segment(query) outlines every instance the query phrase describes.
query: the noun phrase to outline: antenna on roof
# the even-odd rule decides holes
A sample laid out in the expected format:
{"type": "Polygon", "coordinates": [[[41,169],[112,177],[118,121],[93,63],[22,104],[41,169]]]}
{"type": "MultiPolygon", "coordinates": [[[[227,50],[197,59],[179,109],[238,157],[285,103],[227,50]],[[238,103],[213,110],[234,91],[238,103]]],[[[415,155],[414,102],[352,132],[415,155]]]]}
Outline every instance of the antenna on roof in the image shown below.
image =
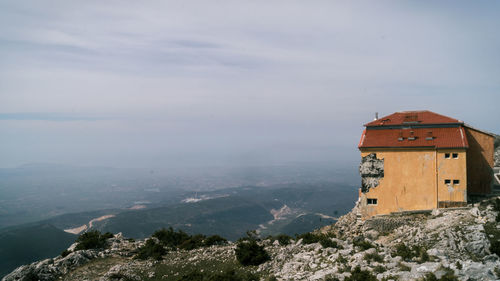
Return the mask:
{"type": "Polygon", "coordinates": [[[375,112],[375,119],[373,120],[378,120],[379,119],[378,116],[378,112],[375,112]]]}

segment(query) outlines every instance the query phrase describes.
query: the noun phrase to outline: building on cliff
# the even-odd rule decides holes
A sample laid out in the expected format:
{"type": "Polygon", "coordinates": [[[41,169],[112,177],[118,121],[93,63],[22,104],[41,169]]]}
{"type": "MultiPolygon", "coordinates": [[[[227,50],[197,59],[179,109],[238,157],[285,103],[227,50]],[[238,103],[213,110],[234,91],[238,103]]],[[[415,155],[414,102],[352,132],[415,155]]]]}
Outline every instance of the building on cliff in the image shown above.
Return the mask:
{"type": "Polygon", "coordinates": [[[362,160],[360,166],[362,185],[359,192],[361,217],[365,219],[377,215],[403,211],[426,210],[437,208],[456,207],[466,205],[468,195],[480,194],[482,195],[491,193],[494,146],[494,135],[474,128],[461,121],[429,111],[405,111],[392,114],[375,120],[366,124],[359,143],[362,160]]]}

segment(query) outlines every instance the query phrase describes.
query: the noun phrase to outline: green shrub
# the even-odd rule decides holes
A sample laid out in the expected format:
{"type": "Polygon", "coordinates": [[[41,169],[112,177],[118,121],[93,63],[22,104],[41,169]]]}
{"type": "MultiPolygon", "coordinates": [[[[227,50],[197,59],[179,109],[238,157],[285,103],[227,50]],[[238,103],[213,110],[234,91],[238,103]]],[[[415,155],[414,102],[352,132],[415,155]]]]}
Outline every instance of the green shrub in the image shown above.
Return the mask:
{"type": "Polygon", "coordinates": [[[105,232],[107,233],[102,234],[102,237],[106,239],[112,238],[114,237],[113,233],[109,232],[105,232]]]}
{"type": "Polygon", "coordinates": [[[438,281],[437,277],[434,275],[435,274],[430,272],[426,274],[422,280],[423,281],[438,281]]]}
{"type": "Polygon", "coordinates": [[[424,263],[430,261],[430,257],[425,249],[425,248],[421,250],[419,257],[419,261],[420,263],[424,263]]]}
{"type": "Polygon", "coordinates": [[[204,246],[220,245],[224,245],[227,244],[227,239],[224,238],[218,235],[214,235],[207,237],[204,241],[204,246]]]}
{"type": "Polygon", "coordinates": [[[279,234],[281,235],[276,236],[276,240],[278,240],[280,244],[281,245],[286,246],[284,245],[289,245],[292,238],[288,235],[284,234],[279,234]]]}
{"type": "Polygon", "coordinates": [[[190,235],[189,235],[181,230],[174,231],[174,230],[171,226],[167,229],[163,228],[154,232],[152,236],[153,237],[157,238],[163,245],[168,247],[175,248],[182,244],[182,243],[190,238],[190,235]]]}
{"type": "Polygon", "coordinates": [[[380,265],[377,266],[372,270],[377,273],[382,273],[386,271],[386,268],[380,265]]]}
{"type": "Polygon", "coordinates": [[[500,256],[500,241],[490,241],[491,243],[490,247],[490,251],[498,256],[500,256]]]}
{"type": "Polygon", "coordinates": [[[413,259],[414,258],[418,258],[418,262],[421,263],[426,262],[430,260],[430,256],[427,253],[427,251],[425,247],[416,245],[412,246],[411,248],[402,243],[401,243],[396,246],[395,256],[401,256],[405,261],[409,261],[413,259]]]}
{"type": "Polygon", "coordinates": [[[363,239],[356,239],[353,241],[353,245],[358,247],[362,250],[360,251],[364,251],[371,248],[375,248],[375,246],[369,242],[363,239]]]}
{"type": "Polygon", "coordinates": [[[39,281],[40,279],[37,274],[32,271],[29,271],[28,274],[26,274],[22,280],[25,281],[39,281]]]}
{"type": "Polygon", "coordinates": [[[459,280],[454,274],[452,270],[447,270],[445,274],[438,279],[435,275],[436,274],[428,272],[422,280],[425,281],[457,281],[459,280]]]}
{"type": "Polygon", "coordinates": [[[163,246],[157,243],[152,239],[148,239],[150,240],[147,240],[144,246],[140,248],[139,249],[137,254],[135,258],[143,260],[150,258],[152,258],[156,260],[161,260],[163,255],[167,253],[167,252],[163,246]]]}
{"type": "Polygon", "coordinates": [[[113,235],[109,233],[102,234],[98,231],[97,230],[93,231],[90,231],[82,234],[78,237],[76,241],[78,244],[75,249],[76,250],[98,249],[105,248],[106,246],[106,240],[111,237],[113,237],[113,235]]]}
{"type": "Polygon", "coordinates": [[[410,248],[404,244],[403,243],[399,243],[401,244],[396,245],[396,250],[395,254],[396,256],[400,256],[404,259],[402,260],[409,260],[414,256],[410,248]]]}
{"type": "Polygon", "coordinates": [[[361,270],[360,266],[358,266],[353,270],[351,272],[351,276],[345,278],[344,281],[377,281],[377,278],[370,272],[365,270],[361,270]]]}
{"type": "Polygon", "coordinates": [[[304,234],[299,235],[295,238],[303,240],[301,241],[305,244],[319,243],[325,248],[331,247],[332,248],[339,248],[339,246],[336,241],[331,240],[330,237],[324,234],[323,234],[304,233],[304,234]]]}
{"type": "Polygon", "coordinates": [[[298,239],[302,239],[302,243],[306,244],[310,244],[317,243],[320,241],[320,236],[312,233],[304,233],[299,235],[296,237],[298,241],[298,239]]]}
{"type": "Polygon", "coordinates": [[[346,264],[348,261],[344,256],[340,255],[339,255],[336,261],[342,264],[346,264]]]}
{"type": "Polygon", "coordinates": [[[461,270],[463,268],[461,263],[458,261],[456,261],[455,265],[458,270],[461,270]]]}
{"type": "Polygon", "coordinates": [[[379,255],[379,254],[375,252],[376,253],[373,253],[365,254],[364,259],[371,262],[371,261],[375,261],[380,263],[383,262],[383,257],[379,255]]]}
{"type": "Polygon", "coordinates": [[[387,275],[380,280],[382,281],[391,281],[398,280],[399,278],[399,276],[397,275],[387,275]]]}
{"type": "Polygon", "coordinates": [[[65,257],[71,253],[71,251],[70,251],[66,249],[67,250],[62,251],[61,256],[64,257],[65,257]]]}
{"type": "Polygon", "coordinates": [[[338,248],[339,246],[336,241],[334,241],[327,237],[326,236],[322,236],[320,239],[320,243],[323,247],[324,248],[338,248]]]}
{"type": "Polygon", "coordinates": [[[227,244],[227,240],[219,235],[214,235],[207,237],[201,234],[192,235],[192,236],[180,230],[175,231],[171,226],[167,229],[163,228],[154,232],[152,236],[158,239],[162,245],[174,249],[180,248],[178,249],[190,250],[202,247],[216,245],[222,245],[227,244]]]}
{"type": "Polygon", "coordinates": [[[258,245],[255,240],[251,240],[247,241],[242,241],[238,242],[235,252],[238,261],[243,265],[258,265],[267,261],[270,260],[270,256],[265,250],[263,246],[258,245]]]}
{"type": "Polygon", "coordinates": [[[498,198],[496,198],[494,203],[493,206],[493,210],[495,211],[500,212],[500,199],[498,198]]]}
{"type": "Polygon", "coordinates": [[[179,249],[190,250],[195,249],[204,246],[204,241],[206,238],[204,235],[198,234],[197,235],[189,236],[190,237],[180,243],[180,245],[177,245],[179,249]]]}

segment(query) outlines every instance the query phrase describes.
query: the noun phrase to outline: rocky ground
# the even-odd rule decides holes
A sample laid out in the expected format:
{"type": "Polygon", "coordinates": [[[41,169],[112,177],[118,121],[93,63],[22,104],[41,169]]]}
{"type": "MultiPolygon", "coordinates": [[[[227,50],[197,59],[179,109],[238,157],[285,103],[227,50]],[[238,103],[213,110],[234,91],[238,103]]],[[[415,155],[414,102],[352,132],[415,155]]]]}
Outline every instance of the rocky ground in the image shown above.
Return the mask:
{"type": "Polygon", "coordinates": [[[190,271],[205,272],[216,272],[228,267],[257,274],[263,281],[272,276],[279,280],[348,280],[357,265],[363,271],[371,272],[379,280],[422,280],[428,273],[432,273],[438,278],[445,276],[455,276],[460,280],[500,280],[500,258],[491,252],[491,244],[500,239],[500,225],[496,220],[498,214],[495,199],[491,198],[459,209],[442,209],[425,213],[410,213],[378,217],[364,222],[359,220],[356,207],[348,214],[340,218],[337,224],[318,230],[315,234],[323,234],[334,243],[325,248],[319,243],[305,244],[302,239],[293,240],[287,245],[281,245],[277,240],[265,239],[260,241],[272,259],[258,266],[243,267],[237,263],[234,251],[236,246],[233,242],[223,246],[205,247],[189,251],[181,250],[168,252],[161,261],[151,260],[139,260],[132,258],[145,241],[128,240],[118,234],[108,240],[108,248],[104,250],[86,250],[74,251],[64,257],[60,256],[20,267],[1,280],[5,281],[22,280],[177,280],[185,273],[190,271]]]}

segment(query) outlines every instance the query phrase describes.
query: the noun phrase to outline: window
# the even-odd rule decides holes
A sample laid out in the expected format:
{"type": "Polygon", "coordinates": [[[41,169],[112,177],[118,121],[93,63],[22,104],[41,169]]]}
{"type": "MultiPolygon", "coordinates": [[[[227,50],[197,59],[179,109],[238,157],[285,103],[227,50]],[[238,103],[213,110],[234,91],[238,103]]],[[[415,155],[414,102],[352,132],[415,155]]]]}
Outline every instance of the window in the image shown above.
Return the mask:
{"type": "Polygon", "coordinates": [[[370,205],[377,205],[377,199],[373,198],[368,198],[367,200],[367,204],[370,205]]]}
{"type": "Polygon", "coordinates": [[[458,159],[458,153],[453,153],[452,155],[453,159],[458,159]]]}
{"type": "Polygon", "coordinates": [[[414,131],[410,131],[410,137],[409,135],[408,140],[415,140],[416,138],[414,134],[414,131]]]}
{"type": "Polygon", "coordinates": [[[453,183],[454,185],[458,185],[460,181],[458,180],[453,180],[453,183]]]}
{"type": "Polygon", "coordinates": [[[450,153],[445,153],[444,157],[445,159],[449,159],[450,157],[450,153]]]}
{"type": "Polygon", "coordinates": [[[434,138],[432,134],[432,131],[428,131],[426,136],[426,140],[433,140],[434,138]]]}
{"type": "Polygon", "coordinates": [[[446,184],[451,184],[451,180],[449,179],[445,179],[444,182],[446,184]]]}

